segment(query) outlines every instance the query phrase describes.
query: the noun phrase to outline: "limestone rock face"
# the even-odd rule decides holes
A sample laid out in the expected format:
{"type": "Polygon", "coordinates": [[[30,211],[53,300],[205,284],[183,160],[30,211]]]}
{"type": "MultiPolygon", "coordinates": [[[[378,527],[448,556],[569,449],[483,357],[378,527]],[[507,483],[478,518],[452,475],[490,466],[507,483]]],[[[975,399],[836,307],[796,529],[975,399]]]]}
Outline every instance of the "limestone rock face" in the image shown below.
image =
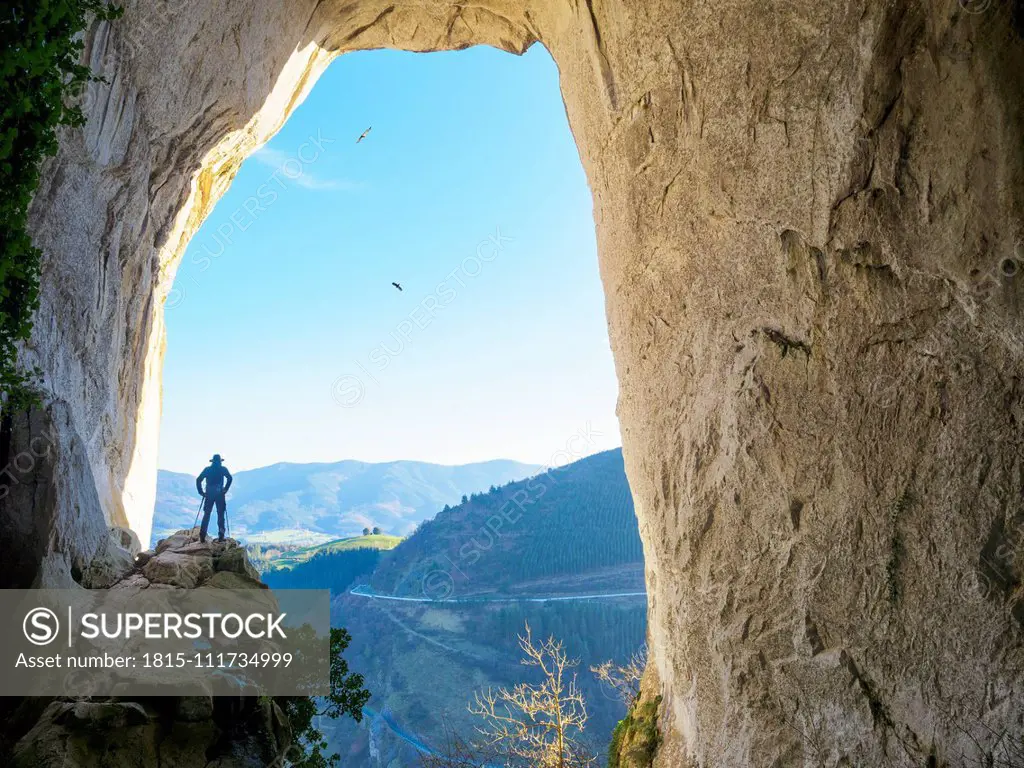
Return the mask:
{"type": "Polygon", "coordinates": [[[138,541],[132,532],[115,527],[110,529],[106,540],[93,557],[84,575],[83,585],[89,588],[96,589],[108,588],[119,581],[135,568],[135,555],[138,551],[138,541]]]}
{"type": "Polygon", "coordinates": [[[26,588],[37,587],[70,588],[79,583],[94,557],[103,555],[109,544],[109,526],[126,524],[125,520],[107,515],[100,501],[92,466],[67,403],[58,399],[28,413],[11,414],[11,427],[9,433],[0,426],[0,553],[4,566],[0,571],[0,588],[26,588]]]}
{"type": "Polygon", "coordinates": [[[121,527],[112,527],[109,532],[110,536],[118,546],[130,552],[132,556],[138,555],[142,549],[140,540],[135,532],[130,529],[121,527]]]}
{"type": "Polygon", "coordinates": [[[1022,403],[1024,180],[1024,52],[1018,3],[982,0],[801,0],[718,3],[484,0],[470,4],[359,0],[221,0],[184,4],[128,0],[123,20],[95,25],[85,36],[87,61],[107,82],[91,84],[84,97],[88,126],[62,135],[61,153],[48,164],[32,210],[33,235],[45,254],[42,305],[25,361],[44,371],[45,405],[38,413],[17,414],[2,457],[24,456],[0,505],[2,542],[20,583],[69,584],[79,580],[112,525],[128,525],[146,541],[154,495],[164,304],[185,245],[248,155],[274,134],[334,55],[382,46],[424,51],[487,43],[515,52],[541,41],[558,61],[567,112],[591,186],[612,345],[618,374],[624,451],[647,557],[652,677],[657,683],[665,739],[656,761],[665,766],[987,764],[1001,739],[1018,744],[1024,736],[1022,403]]]}

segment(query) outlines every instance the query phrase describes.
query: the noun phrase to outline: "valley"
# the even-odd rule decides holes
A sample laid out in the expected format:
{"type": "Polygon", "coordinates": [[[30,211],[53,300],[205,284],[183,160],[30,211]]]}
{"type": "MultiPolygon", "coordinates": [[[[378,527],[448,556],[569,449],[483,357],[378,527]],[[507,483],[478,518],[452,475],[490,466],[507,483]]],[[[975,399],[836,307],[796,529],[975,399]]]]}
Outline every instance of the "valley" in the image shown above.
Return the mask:
{"type": "Polygon", "coordinates": [[[599,683],[589,668],[610,659],[623,662],[645,645],[646,601],[642,555],[632,503],[619,449],[590,456],[569,465],[469,493],[461,504],[446,504],[405,539],[379,535],[348,537],[310,547],[256,548],[263,580],[274,589],[325,588],[332,590],[332,625],[346,627],[353,637],[346,655],[352,670],[363,675],[372,696],[361,724],[346,720],[321,723],[346,768],[393,768],[416,765],[421,753],[440,747],[453,735],[473,737],[475,720],[466,707],[475,690],[514,685],[525,678],[517,638],[528,622],[535,636],[559,638],[579,664],[575,669],[590,715],[586,733],[592,750],[602,757],[613,727],[625,714],[625,704],[599,683]]]}

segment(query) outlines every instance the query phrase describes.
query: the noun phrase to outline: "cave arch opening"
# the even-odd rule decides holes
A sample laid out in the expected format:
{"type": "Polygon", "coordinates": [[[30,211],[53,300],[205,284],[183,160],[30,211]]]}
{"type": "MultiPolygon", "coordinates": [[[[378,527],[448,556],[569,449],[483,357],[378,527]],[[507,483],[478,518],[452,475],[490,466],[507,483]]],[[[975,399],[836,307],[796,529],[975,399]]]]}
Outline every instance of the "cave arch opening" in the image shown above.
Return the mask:
{"type": "MultiPolygon", "coordinates": [[[[589,191],[565,115],[553,59],[538,45],[521,58],[483,47],[426,56],[392,51],[356,52],[338,58],[279,132],[246,161],[222,199],[190,240],[163,306],[167,325],[160,456],[161,466],[187,473],[218,451],[243,470],[285,461],[324,462],[346,456],[384,462],[411,457],[447,465],[512,457],[536,466],[559,465],[620,444],[615,408],[616,384],[606,328],[589,191]]],[[[381,521],[360,518],[348,527],[381,521]]]]}
{"type": "MultiPolygon", "coordinates": [[[[517,595],[615,594],[606,603],[540,605],[520,614],[515,601],[504,609],[516,616],[475,617],[475,631],[501,650],[491,661],[470,655],[481,668],[498,662],[515,672],[515,632],[526,622],[564,637],[576,653],[589,623],[584,685],[593,701],[594,737],[603,739],[625,712],[586,672],[586,664],[627,659],[646,639],[643,552],[620,456],[615,380],[598,271],[592,200],[565,113],[551,54],[538,45],[521,57],[486,48],[428,55],[383,51],[342,55],[325,72],[270,142],[255,152],[187,245],[165,303],[166,344],[156,515],[151,542],[192,523],[193,477],[213,452],[225,455],[237,484],[228,501],[231,535],[261,547],[268,563],[291,557],[292,550],[352,536],[367,528],[406,537],[445,506],[480,521],[414,577],[374,572],[370,588],[445,602],[501,589],[517,595]],[[549,551],[537,543],[514,561],[500,551],[516,547],[526,528],[542,527],[543,513],[575,514],[580,544],[549,551]],[[630,518],[618,533],[609,529],[627,507],[630,518]],[[564,510],[549,504],[588,492],[564,510]]],[[[471,608],[447,609],[451,615],[443,628],[420,627],[413,615],[385,625],[428,654],[463,639],[457,630],[471,608]]],[[[370,666],[369,637],[378,651],[393,642],[386,630],[369,631],[356,598],[345,622],[353,636],[352,657],[370,666]]],[[[325,586],[309,573],[264,575],[270,586],[325,586]]],[[[439,734],[424,732],[413,711],[393,715],[409,730],[435,742],[439,734]]],[[[435,675],[457,676],[442,653],[428,665],[435,675]]],[[[360,735],[343,729],[334,736],[358,744],[360,735]]],[[[393,665],[412,675],[392,647],[393,665]]],[[[495,684],[513,684],[514,676],[494,676],[495,684]]]]}

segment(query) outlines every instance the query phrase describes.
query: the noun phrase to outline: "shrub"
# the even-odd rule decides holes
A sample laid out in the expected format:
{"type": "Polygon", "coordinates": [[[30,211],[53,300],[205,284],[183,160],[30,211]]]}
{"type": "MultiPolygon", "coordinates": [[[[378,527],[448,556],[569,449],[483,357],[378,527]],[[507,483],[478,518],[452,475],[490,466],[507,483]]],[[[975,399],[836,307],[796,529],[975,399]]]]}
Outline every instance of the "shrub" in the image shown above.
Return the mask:
{"type": "Polygon", "coordinates": [[[658,695],[655,699],[636,703],[614,729],[609,749],[608,768],[650,768],[661,742],[661,734],[658,728],[658,711],[663,698],[658,695]]]}

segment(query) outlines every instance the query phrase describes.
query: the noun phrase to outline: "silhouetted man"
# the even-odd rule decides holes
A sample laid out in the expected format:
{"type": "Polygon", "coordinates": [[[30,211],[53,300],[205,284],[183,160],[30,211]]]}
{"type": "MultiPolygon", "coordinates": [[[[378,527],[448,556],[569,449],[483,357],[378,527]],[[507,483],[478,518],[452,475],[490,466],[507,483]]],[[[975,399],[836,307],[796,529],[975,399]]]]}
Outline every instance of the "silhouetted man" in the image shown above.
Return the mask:
{"type": "Polygon", "coordinates": [[[196,479],[197,492],[204,497],[202,522],[200,532],[200,541],[205,543],[212,509],[216,504],[218,519],[218,529],[219,535],[216,541],[224,541],[225,531],[226,494],[234,479],[222,462],[222,458],[218,453],[212,457],[210,466],[204,469],[196,479]],[[202,485],[205,479],[205,491],[202,485]]]}

